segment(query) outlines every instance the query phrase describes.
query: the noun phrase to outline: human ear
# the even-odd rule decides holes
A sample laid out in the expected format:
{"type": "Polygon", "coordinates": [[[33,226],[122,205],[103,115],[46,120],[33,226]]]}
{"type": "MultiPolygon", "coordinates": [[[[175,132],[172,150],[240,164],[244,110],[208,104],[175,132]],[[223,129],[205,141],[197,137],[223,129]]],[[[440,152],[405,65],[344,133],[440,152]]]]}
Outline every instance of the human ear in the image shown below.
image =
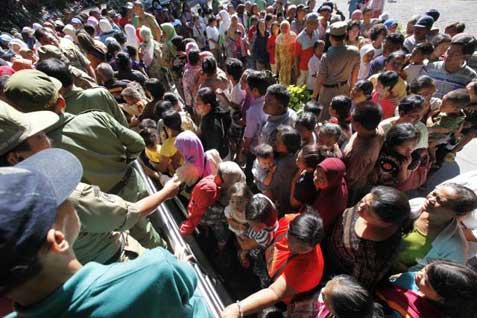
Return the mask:
{"type": "Polygon", "coordinates": [[[55,107],[55,113],[60,113],[64,112],[66,106],[66,102],[64,98],[61,96],[60,95],[57,99],[55,107]]]}
{"type": "Polygon", "coordinates": [[[66,240],[64,235],[63,232],[54,229],[50,229],[47,234],[47,240],[46,240],[49,246],[51,251],[55,253],[60,253],[64,252],[69,249],[69,244],[66,240]]]}

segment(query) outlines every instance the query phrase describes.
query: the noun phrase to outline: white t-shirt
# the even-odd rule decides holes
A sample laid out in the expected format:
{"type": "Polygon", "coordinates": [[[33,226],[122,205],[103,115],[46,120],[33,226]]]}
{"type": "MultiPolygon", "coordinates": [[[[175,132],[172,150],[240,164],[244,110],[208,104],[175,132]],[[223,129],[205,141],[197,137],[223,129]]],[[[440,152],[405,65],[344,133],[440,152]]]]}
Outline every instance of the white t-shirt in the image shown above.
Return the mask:
{"type": "Polygon", "coordinates": [[[215,49],[217,46],[218,45],[210,40],[212,40],[216,42],[218,42],[219,38],[219,32],[217,28],[215,27],[207,26],[206,31],[206,33],[210,49],[215,49]]]}
{"type": "Polygon", "coordinates": [[[307,89],[312,90],[314,89],[316,82],[316,78],[319,71],[320,63],[321,60],[314,53],[313,55],[309,60],[308,64],[307,85],[307,89]]]}
{"type": "Polygon", "coordinates": [[[240,105],[241,105],[244,100],[246,96],[246,92],[245,91],[241,89],[240,82],[238,82],[232,89],[230,95],[230,101],[235,104],[240,105]]]}

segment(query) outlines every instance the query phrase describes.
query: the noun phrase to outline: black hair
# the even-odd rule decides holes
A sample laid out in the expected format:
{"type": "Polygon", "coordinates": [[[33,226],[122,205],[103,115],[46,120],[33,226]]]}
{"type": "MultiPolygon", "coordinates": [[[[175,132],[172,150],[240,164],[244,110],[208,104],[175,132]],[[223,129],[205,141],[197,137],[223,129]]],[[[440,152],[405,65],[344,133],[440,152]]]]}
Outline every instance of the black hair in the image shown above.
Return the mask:
{"type": "Polygon", "coordinates": [[[369,130],[373,130],[377,128],[382,119],[382,108],[377,104],[373,102],[369,101],[364,101],[366,102],[359,103],[354,109],[352,113],[352,120],[357,122],[361,124],[365,129],[369,130]]]}
{"type": "Polygon", "coordinates": [[[274,153],[273,151],[273,147],[271,145],[264,143],[260,143],[262,144],[258,144],[254,149],[254,150],[256,157],[261,158],[272,158],[274,153]]]}
{"type": "Polygon", "coordinates": [[[139,133],[142,138],[143,139],[146,146],[147,147],[153,147],[156,145],[157,141],[158,134],[156,129],[152,128],[144,128],[146,129],[142,129],[139,133]]]}
{"type": "Polygon", "coordinates": [[[317,118],[319,118],[321,113],[323,110],[323,106],[320,104],[315,100],[311,100],[307,102],[304,107],[303,110],[305,112],[313,113],[317,118]]]}
{"type": "Polygon", "coordinates": [[[406,233],[412,228],[412,224],[410,221],[410,215],[411,211],[407,195],[404,193],[392,187],[382,186],[376,186],[370,192],[373,197],[371,208],[376,215],[384,222],[400,225],[401,229],[401,233],[406,233]]]}
{"type": "Polygon", "coordinates": [[[406,53],[404,51],[400,50],[396,51],[395,51],[389,54],[389,56],[385,58],[385,64],[388,63],[393,60],[399,58],[403,58],[403,60],[406,56],[406,53]]]}
{"type": "Polygon", "coordinates": [[[288,235],[290,235],[309,246],[313,247],[320,243],[324,236],[323,222],[321,218],[316,214],[308,213],[304,213],[299,215],[289,223],[288,235]]]}
{"type": "Polygon", "coordinates": [[[38,28],[34,33],[35,38],[36,38],[39,42],[42,37],[46,36],[46,35],[48,31],[45,27],[40,27],[42,28],[38,28]]]}
{"type": "Polygon", "coordinates": [[[171,109],[165,111],[162,115],[162,119],[165,127],[169,128],[175,131],[180,132],[182,131],[181,124],[182,126],[182,122],[180,114],[176,111],[171,109]]]}
{"type": "Polygon", "coordinates": [[[335,313],[332,317],[337,318],[380,318],[384,317],[383,308],[378,303],[374,302],[373,297],[366,288],[360,285],[358,281],[354,277],[347,275],[340,275],[335,277],[332,279],[333,287],[329,296],[329,300],[335,313]]]}
{"type": "Polygon", "coordinates": [[[451,38],[448,34],[440,33],[439,33],[432,38],[431,42],[434,47],[436,47],[441,44],[444,43],[451,43],[451,38]]]}
{"type": "Polygon", "coordinates": [[[269,83],[268,78],[266,73],[262,71],[252,71],[248,74],[247,78],[247,82],[250,90],[255,89],[257,89],[260,95],[262,96],[266,94],[269,83]]]}
{"type": "Polygon", "coordinates": [[[249,202],[253,196],[253,194],[246,182],[237,182],[230,186],[228,193],[229,197],[233,195],[237,195],[249,202]]]}
{"type": "Polygon", "coordinates": [[[434,47],[431,43],[427,42],[424,42],[416,44],[415,49],[419,51],[425,56],[429,56],[433,53],[434,49],[434,47]]]}
{"type": "Polygon", "coordinates": [[[164,113],[168,110],[174,109],[173,105],[168,101],[160,101],[156,103],[155,108],[154,118],[161,119],[164,113]]]}
{"type": "Polygon", "coordinates": [[[422,96],[418,95],[409,95],[404,98],[400,101],[398,106],[399,114],[402,115],[407,114],[413,112],[417,110],[421,110],[424,108],[424,104],[425,100],[422,96]]]}
{"type": "Polygon", "coordinates": [[[314,42],[313,49],[314,50],[320,46],[325,46],[325,41],[322,40],[318,40],[314,42]]]}
{"type": "Polygon", "coordinates": [[[303,161],[306,167],[311,168],[315,168],[324,158],[320,150],[321,150],[319,145],[315,144],[311,144],[309,145],[305,145],[301,150],[303,161]]]}
{"type": "Polygon", "coordinates": [[[144,119],[140,122],[138,127],[140,131],[141,130],[147,128],[152,128],[156,129],[157,127],[157,122],[154,120],[149,118],[145,118],[147,119],[144,119]]]}
{"type": "Polygon", "coordinates": [[[385,37],[386,36],[388,32],[386,26],[383,24],[380,23],[378,24],[373,25],[369,31],[369,36],[370,40],[375,41],[382,33],[385,37]]]}
{"type": "Polygon", "coordinates": [[[119,52],[116,56],[116,61],[118,70],[121,71],[130,71],[132,62],[131,62],[129,54],[128,54],[124,52],[119,52]]]}
{"type": "Polygon", "coordinates": [[[210,75],[212,75],[216,73],[217,67],[217,63],[214,57],[210,56],[208,56],[204,58],[202,62],[202,70],[205,74],[210,75]]]}
{"type": "Polygon", "coordinates": [[[248,221],[263,223],[267,223],[273,215],[275,213],[274,208],[269,199],[262,195],[254,195],[247,205],[245,213],[246,219],[248,221]]]}
{"type": "Polygon", "coordinates": [[[133,46],[129,45],[127,46],[126,47],[126,52],[128,53],[130,57],[136,57],[138,52],[137,48],[133,46]]]}
{"type": "Polygon", "coordinates": [[[399,77],[399,76],[396,72],[392,71],[385,71],[381,73],[380,73],[377,79],[382,85],[383,87],[388,89],[390,90],[394,88],[394,86],[398,83],[399,77]]]}
{"type": "Polygon", "coordinates": [[[208,24],[210,24],[215,21],[216,21],[216,20],[215,16],[210,16],[208,19],[208,24]]]}
{"type": "Polygon", "coordinates": [[[240,79],[244,71],[243,64],[239,59],[233,58],[228,58],[226,61],[225,65],[225,69],[226,73],[232,77],[235,81],[240,81],[240,79]]]}
{"type": "Polygon", "coordinates": [[[448,187],[452,188],[455,193],[455,199],[449,200],[445,204],[454,210],[458,216],[464,215],[472,211],[477,208],[477,196],[475,192],[471,189],[462,185],[455,183],[446,183],[440,186],[444,187],[448,187]]]}
{"type": "Polygon", "coordinates": [[[41,61],[36,64],[36,69],[50,76],[55,78],[61,82],[64,88],[69,87],[73,84],[73,77],[69,69],[68,65],[64,62],[58,59],[54,58],[49,58],[41,61]]]}
{"type": "MultiPolygon", "coordinates": [[[[114,57],[116,53],[122,50],[120,44],[113,41],[112,41],[107,44],[107,60],[109,61],[114,57]]],[[[132,56],[131,54],[128,55],[132,56]]],[[[128,52],[129,54],[129,51],[128,52]]]]}
{"type": "Polygon", "coordinates": [[[427,75],[422,75],[410,82],[409,89],[412,94],[419,94],[422,89],[430,87],[435,85],[434,79],[427,75]]]}
{"type": "Polygon", "coordinates": [[[118,43],[122,46],[123,45],[127,42],[127,38],[125,34],[122,32],[114,32],[113,34],[113,38],[115,38],[118,43]]]}
{"type": "Polygon", "coordinates": [[[417,130],[413,124],[409,123],[403,123],[392,126],[386,135],[384,146],[388,149],[392,149],[393,147],[401,145],[406,142],[412,140],[416,140],[419,138],[419,134],[417,130]]]}
{"type": "Polygon", "coordinates": [[[313,113],[309,112],[304,112],[298,116],[297,121],[296,119],[295,127],[299,125],[303,127],[307,130],[312,131],[314,130],[317,123],[317,119],[316,117],[313,113]]]}
{"type": "Polygon", "coordinates": [[[287,91],[287,87],[281,84],[273,84],[267,88],[267,93],[275,98],[285,111],[287,109],[290,98],[290,94],[288,90],[287,91]]]}
{"type": "Polygon", "coordinates": [[[425,267],[425,271],[427,280],[437,294],[441,297],[443,301],[439,303],[439,307],[442,308],[448,317],[458,318],[475,317],[476,307],[475,296],[477,293],[477,273],[468,267],[458,264],[446,261],[437,260],[432,262],[425,267]]]}
{"type": "Polygon", "coordinates": [[[347,30],[349,31],[354,27],[356,27],[354,26],[360,27],[360,21],[356,20],[350,20],[348,21],[347,30]]]}
{"type": "Polygon", "coordinates": [[[215,93],[210,87],[204,87],[198,90],[197,94],[198,98],[200,98],[204,104],[210,104],[211,108],[212,112],[213,111],[218,108],[219,108],[219,104],[215,93]]]}
{"type": "Polygon", "coordinates": [[[365,96],[371,97],[373,90],[373,85],[371,81],[367,80],[360,80],[355,83],[355,87],[361,91],[362,91],[365,96]]]}
{"type": "Polygon", "coordinates": [[[331,123],[324,123],[320,128],[319,133],[325,135],[329,136],[333,136],[337,139],[338,141],[342,133],[341,127],[339,125],[331,123]]]}
{"type": "Polygon", "coordinates": [[[188,60],[191,65],[196,65],[199,63],[200,59],[200,51],[196,49],[191,49],[188,53],[188,60]]]}
{"type": "Polygon", "coordinates": [[[163,96],[164,101],[169,101],[173,107],[179,103],[179,101],[177,97],[174,93],[170,92],[166,92],[163,96]]]}
{"type": "Polygon", "coordinates": [[[177,51],[185,51],[185,45],[183,36],[177,35],[171,39],[171,43],[173,44],[177,51]]]}
{"type": "Polygon", "coordinates": [[[470,102],[470,95],[467,89],[463,88],[461,89],[456,89],[449,92],[445,95],[445,96],[447,100],[453,102],[451,103],[457,107],[457,108],[461,109],[468,105],[470,102]]]}
{"type": "Polygon", "coordinates": [[[332,38],[337,41],[343,41],[346,37],[346,33],[342,35],[337,36],[339,35],[331,35],[330,33],[329,37],[332,38]]]}
{"type": "Polygon", "coordinates": [[[403,44],[405,39],[403,34],[402,34],[398,32],[394,32],[392,33],[388,33],[385,38],[386,41],[391,43],[394,45],[399,45],[402,47],[403,44]]]}
{"type": "Polygon", "coordinates": [[[287,149],[287,152],[290,153],[294,154],[295,153],[300,149],[301,145],[301,137],[297,130],[294,128],[290,126],[286,125],[280,125],[277,129],[277,139],[279,135],[280,136],[283,143],[287,149]]]}
{"type": "Polygon", "coordinates": [[[95,33],[95,29],[92,25],[88,24],[87,24],[83,26],[83,28],[88,35],[92,37],[94,37],[95,33]]]}
{"type": "Polygon", "coordinates": [[[165,91],[165,89],[162,83],[156,78],[150,78],[146,80],[144,84],[144,88],[150,93],[155,100],[159,100],[163,98],[165,91]]]}
{"type": "Polygon", "coordinates": [[[351,119],[350,116],[350,112],[352,104],[351,100],[348,96],[344,95],[339,95],[334,97],[333,97],[330,104],[330,108],[331,108],[336,112],[336,116],[338,120],[338,122],[341,126],[345,126],[349,124],[351,119]]]}

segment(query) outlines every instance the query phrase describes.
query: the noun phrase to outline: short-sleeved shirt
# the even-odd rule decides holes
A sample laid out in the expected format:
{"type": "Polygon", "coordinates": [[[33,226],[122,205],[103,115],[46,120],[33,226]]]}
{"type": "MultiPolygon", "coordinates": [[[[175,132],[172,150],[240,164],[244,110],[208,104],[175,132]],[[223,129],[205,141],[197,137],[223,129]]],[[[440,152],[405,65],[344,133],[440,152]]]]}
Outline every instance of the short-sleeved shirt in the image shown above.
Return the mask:
{"type": "MultiPolygon", "coordinates": [[[[428,148],[428,130],[424,123],[420,122],[418,122],[415,126],[419,133],[419,138],[415,149],[428,148]]],[[[392,117],[382,121],[379,125],[383,130],[385,136],[389,131],[392,127],[393,127],[395,122],[399,117],[392,117]]]]}
{"type": "Polygon", "coordinates": [[[294,126],[297,118],[296,112],[292,109],[288,108],[284,114],[278,115],[270,115],[267,119],[262,128],[260,132],[259,143],[266,143],[270,145],[274,145],[276,137],[277,129],[280,125],[285,125],[294,126]]]}
{"type": "Polygon", "coordinates": [[[120,108],[114,97],[109,91],[104,88],[100,87],[88,89],[85,90],[78,87],[73,87],[70,91],[64,94],[64,96],[66,103],[66,112],[73,114],[79,114],[88,110],[97,110],[106,112],[112,116],[121,124],[126,127],[128,127],[128,123],[124,114],[120,108]]]}
{"type": "Polygon", "coordinates": [[[322,56],[318,76],[323,79],[325,85],[333,85],[348,81],[354,68],[358,68],[360,64],[360,56],[359,51],[355,46],[345,45],[335,47],[330,47],[326,53],[322,56]]]}
{"type": "MultiPolygon", "coordinates": [[[[266,250],[267,269],[270,277],[276,276],[276,272],[282,269],[281,273],[278,277],[283,276],[286,281],[288,287],[289,287],[298,293],[302,293],[310,290],[317,286],[320,282],[323,274],[324,265],[324,261],[320,245],[318,243],[313,250],[305,254],[293,255],[289,248],[288,243],[287,234],[289,227],[289,223],[296,218],[299,214],[288,214],[280,219],[278,227],[275,233],[275,240],[272,246],[266,250]],[[286,264],[283,269],[284,262],[286,264]]],[[[291,298],[282,300],[288,304],[291,298]]]]}
{"type": "Polygon", "coordinates": [[[160,151],[161,156],[169,157],[170,158],[174,156],[177,152],[177,149],[174,145],[174,144],[176,137],[172,137],[165,140],[162,145],[160,151]]]}
{"type": "Polygon", "coordinates": [[[272,200],[275,203],[280,216],[284,214],[292,211],[290,200],[291,187],[292,181],[297,169],[296,163],[295,156],[291,154],[287,154],[277,159],[277,168],[273,176],[272,182],[269,187],[271,194],[272,200]]]}
{"type": "Polygon", "coordinates": [[[439,62],[428,63],[422,70],[421,75],[428,75],[434,79],[437,91],[434,96],[442,99],[444,95],[451,91],[456,89],[465,88],[468,83],[473,80],[477,78],[477,73],[472,69],[466,65],[456,72],[450,73],[445,69],[445,65],[444,61],[437,61],[439,62]]]}
{"type": "Polygon", "coordinates": [[[244,137],[252,140],[250,147],[252,151],[258,143],[259,134],[265,122],[267,121],[268,115],[264,113],[263,109],[264,103],[264,96],[255,99],[247,110],[246,113],[246,124],[244,132],[244,137]]]}
{"type": "Polygon", "coordinates": [[[77,318],[84,317],[106,318],[115,317],[127,317],[144,318],[157,317],[180,318],[207,318],[212,316],[202,295],[197,287],[197,277],[193,269],[189,264],[180,261],[166,249],[157,248],[146,252],[136,259],[128,262],[103,265],[93,262],[88,263],[75,273],[63,284],[40,302],[29,307],[16,307],[17,312],[13,313],[7,317],[36,317],[40,318],[61,317],[77,318]]]}
{"type": "Polygon", "coordinates": [[[218,29],[215,27],[207,26],[206,31],[206,33],[210,49],[214,49],[217,47],[217,43],[215,43],[209,40],[211,40],[218,42],[219,40],[219,34],[220,36],[218,29]]]}
{"type": "Polygon", "coordinates": [[[308,62],[313,55],[314,44],[319,38],[319,34],[317,30],[313,31],[311,38],[306,31],[307,30],[302,30],[299,34],[296,41],[295,56],[299,57],[299,64],[298,66],[300,70],[307,71],[308,69],[308,62]]]}
{"type": "Polygon", "coordinates": [[[125,231],[130,229],[139,220],[140,216],[137,205],[124,200],[118,196],[109,194],[103,192],[96,186],[80,183],[68,198],[73,204],[77,212],[81,222],[81,229],[78,237],[73,246],[75,254],[79,261],[83,264],[93,261],[101,263],[105,263],[113,257],[121,247],[123,243],[121,233],[112,231],[125,231]]]}
{"type": "MultiPolygon", "coordinates": [[[[391,92],[393,96],[400,100],[406,96],[407,94],[407,84],[405,80],[403,80],[399,75],[398,80],[398,81],[392,89],[391,92]]],[[[368,80],[373,84],[373,87],[376,87],[378,80],[378,78],[380,74],[375,74],[371,76],[370,76],[368,80]]]]}

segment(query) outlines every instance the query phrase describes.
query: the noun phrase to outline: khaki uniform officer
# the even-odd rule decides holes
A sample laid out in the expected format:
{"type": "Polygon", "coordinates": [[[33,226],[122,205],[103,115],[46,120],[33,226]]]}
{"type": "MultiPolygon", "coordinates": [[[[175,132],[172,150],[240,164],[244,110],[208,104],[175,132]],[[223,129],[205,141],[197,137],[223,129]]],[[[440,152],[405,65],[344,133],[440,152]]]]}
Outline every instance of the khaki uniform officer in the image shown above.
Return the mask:
{"type": "MultiPolygon", "coordinates": [[[[102,191],[118,195],[125,200],[135,202],[147,195],[146,187],[132,163],[144,149],[144,142],[139,134],[123,126],[110,115],[101,111],[91,111],[75,115],[65,112],[65,102],[59,91],[62,87],[61,82],[37,70],[22,70],[12,75],[8,80],[5,86],[4,93],[10,104],[21,111],[27,112],[43,110],[51,111],[59,115],[59,121],[48,129],[47,133],[54,147],[62,148],[74,154],[80,161],[83,167],[83,182],[99,186],[102,191]]],[[[141,219],[131,230],[132,235],[145,247],[154,247],[161,242],[159,235],[145,219],[141,219]]]]}
{"type": "MultiPolygon", "coordinates": [[[[83,183],[79,183],[68,199],[73,205],[81,221],[81,227],[79,235],[73,247],[78,260],[83,264],[93,261],[106,264],[118,261],[124,261],[141,255],[146,250],[127,232],[148,215],[162,202],[169,197],[168,189],[162,190],[135,203],[129,202],[115,195],[110,195],[100,191],[98,187],[83,183]]],[[[16,110],[12,106],[0,101],[0,166],[12,166],[34,154],[50,147],[49,141],[43,131],[53,126],[59,119],[58,115],[49,111],[38,111],[27,113],[22,113],[16,110]]]]}
{"type": "Polygon", "coordinates": [[[313,95],[323,107],[320,117],[321,122],[329,118],[328,108],[332,98],[338,95],[348,95],[352,86],[356,82],[359,70],[360,60],[360,55],[357,47],[345,45],[344,41],[346,36],[347,23],[343,22],[335,22],[329,27],[330,39],[331,45],[321,59],[320,67],[313,95]]]}

